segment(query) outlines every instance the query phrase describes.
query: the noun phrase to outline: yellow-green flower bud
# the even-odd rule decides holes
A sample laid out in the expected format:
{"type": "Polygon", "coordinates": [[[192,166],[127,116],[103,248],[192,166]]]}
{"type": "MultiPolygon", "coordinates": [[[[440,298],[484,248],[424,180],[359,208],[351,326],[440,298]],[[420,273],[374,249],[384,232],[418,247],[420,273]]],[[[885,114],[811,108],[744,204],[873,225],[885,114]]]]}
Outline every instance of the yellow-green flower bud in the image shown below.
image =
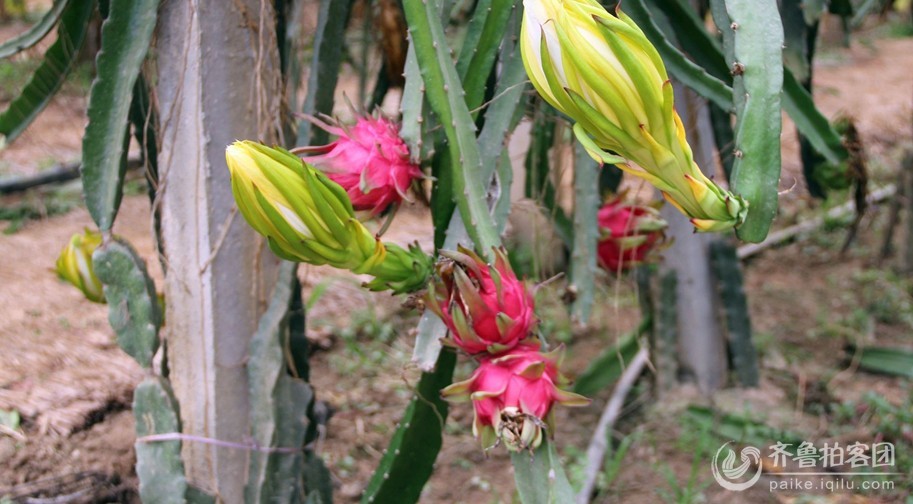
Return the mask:
{"type": "Polygon", "coordinates": [[[67,245],[62,251],[56,262],[56,272],[61,279],[66,281],[82,291],[86,298],[97,303],[106,303],[101,283],[94,272],[92,261],[92,255],[94,251],[102,242],[102,237],[100,233],[91,231],[87,228],[83,234],[74,234],[67,245]]]}
{"type": "Polygon", "coordinates": [[[341,187],[291,153],[282,149],[269,147],[250,141],[237,141],[226,149],[226,160],[231,173],[232,191],[240,211],[251,226],[267,238],[272,251],[284,259],[320,265],[329,264],[335,267],[365,273],[383,260],[385,251],[372,234],[356,219],[348,197],[341,187]]]}
{"type": "Polygon", "coordinates": [[[616,164],[622,169],[651,183],[701,231],[718,231],[738,226],[744,219],[749,204],[744,199],[721,188],[703,174],[695,162],[681,121],[673,107],[673,90],[659,54],[636,24],[619,9],[613,16],[594,0],[525,0],[521,42],[521,51],[527,73],[542,98],[575,120],[574,132],[579,140],[597,161],[616,164]]]}
{"type": "Polygon", "coordinates": [[[226,149],[226,161],[231,172],[232,190],[239,209],[246,220],[258,232],[267,237],[271,250],[283,259],[319,265],[328,264],[334,267],[378,277],[366,285],[373,290],[391,289],[397,292],[410,292],[424,287],[431,270],[431,258],[416,247],[407,251],[395,245],[384,245],[355,218],[351,201],[343,188],[293,154],[281,148],[271,148],[252,141],[237,141],[226,149]]]}

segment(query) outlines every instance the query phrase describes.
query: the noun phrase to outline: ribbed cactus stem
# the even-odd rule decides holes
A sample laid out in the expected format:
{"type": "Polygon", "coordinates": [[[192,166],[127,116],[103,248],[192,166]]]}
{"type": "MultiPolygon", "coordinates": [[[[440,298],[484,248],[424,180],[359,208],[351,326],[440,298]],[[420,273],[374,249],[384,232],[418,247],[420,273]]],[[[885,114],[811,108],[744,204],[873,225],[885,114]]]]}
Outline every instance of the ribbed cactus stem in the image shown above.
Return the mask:
{"type": "Polygon", "coordinates": [[[163,316],[154,284],[146,269],[145,262],[127,242],[106,232],[103,236],[103,244],[94,252],[92,260],[95,272],[102,284],[109,308],[109,321],[116,334],[119,346],[145,368],[151,368],[153,357],[159,346],[159,329],[162,324],[163,316]]]}
{"type": "Polygon", "coordinates": [[[677,380],[676,365],[676,353],[678,334],[677,275],[674,270],[665,271],[660,277],[659,296],[659,307],[656,314],[655,327],[655,349],[653,358],[657,369],[656,378],[657,393],[661,394],[671,388],[677,380]]]}
{"type": "Polygon", "coordinates": [[[181,441],[177,440],[145,442],[142,437],[158,434],[180,433],[181,424],[178,406],[167,380],[157,377],[150,377],[139,384],[134,393],[133,409],[136,420],[136,429],[137,441],[135,445],[137,459],[136,470],[139,481],[139,492],[143,501],[167,504],[185,502],[185,496],[188,490],[181,453],[181,441]]]}
{"type": "Polygon", "coordinates": [[[574,181],[573,248],[570,266],[571,285],[575,290],[575,299],[571,307],[572,316],[579,323],[584,324],[588,322],[594,301],[595,287],[597,244],[599,237],[599,229],[597,218],[600,203],[599,184],[599,166],[591,158],[581,144],[576,144],[575,148],[574,181]]]}
{"type": "Polygon", "coordinates": [[[726,62],[733,76],[733,94],[736,119],[733,169],[730,182],[733,192],[748,200],[750,207],[746,220],[736,231],[740,239],[758,243],[765,238],[777,211],[780,168],[781,94],[783,82],[782,49],[784,35],[776,0],[710,0],[714,22],[723,34],[723,45],[726,62]]]}
{"type": "MultiPolygon", "coordinates": [[[[289,327],[290,307],[294,298],[294,289],[301,289],[296,279],[297,263],[285,262],[279,267],[278,280],[267,310],[261,318],[257,332],[251,339],[247,364],[248,380],[251,401],[250,412],[251,437],[259,446],[278,447],[293,449],[303,446],[308,427],[307,412],[314,397],[311,387],[301,379],[290,376],[287,371],[284,349],[289,327]]],[[[290,453],[268,452],[250,452],[248,482],[245,488],[245,499],[249,502],[292,502],[301,499],[307,489],[301,488],[299,476],[303,469],[303,450],[290,453]]]]}
{"type": "Polygon", "coordinates": [[[753,387],[758,385],[759,379],[757,356],[753,343],[748,303],[744,288],[743,277],[735,246],[727,241],[715,241],[710,245],[711,263],[714,270],[725,317],[729,347],[729,353],[736,376],[743,387],[753,387]]]}
{"type": "Polygon", "coordinates": [[[476,142],[474,122],[462,97],[462,86],[449,55],[449,47],[443,33],[443,28],[437,16],[437,2],[433,0],[405,0],[404,8],[410,29],[410,39],[415,48],[419,67],[426,86],[429,103],[444,127],[451,159],[461,161],[451,164],[454,193],[461,195],[456,202],[464,221],[470,223],[468,231],[479,252],[488,255],[493,247],[500,245],[500,238],[484,200],[483,186],[478,183],[482,164],[476,142]],[[459,93],[449,92],[458,89],[459,93]]]}

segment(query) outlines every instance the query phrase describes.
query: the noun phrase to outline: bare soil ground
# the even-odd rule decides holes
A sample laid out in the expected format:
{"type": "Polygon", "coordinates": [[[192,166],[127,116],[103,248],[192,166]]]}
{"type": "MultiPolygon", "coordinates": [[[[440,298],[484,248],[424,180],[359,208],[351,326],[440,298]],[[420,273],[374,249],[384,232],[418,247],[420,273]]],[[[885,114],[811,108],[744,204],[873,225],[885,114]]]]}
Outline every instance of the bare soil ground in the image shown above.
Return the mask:
{"type": "MultiPolygon", "coordinates": [[[[118,348],[106,320],[106,307],[87,302],[77,291],[57,281],[51,270],[57,254],[70,235],[92,224],[83,207],[64,214],[30,221],[16,232],[0,239],[0,410],[17,410],[23,419],[16,436],[0,434],[0,493],[27,484],[60,488],[80,482],[104,488],[107,499],[129,501],[135,488],[131,394],[143,371],[118,348]]],[[[910,382],[855,371],[844,362],[843,345],[848,342],[895,345],[913,349],[913,298],[906,282],[875,262],[886,209],[874,208],[864,222],[857,243],[845,258],[838,253],[843,231],[815,232],[809,239],[766,252],[746,266],[746,279],[757,343],[762,357],[762,386],[755,390],[728,389],[714,398],[717,406],[817,440],[831,435],[833,417],[810,406],[856,400],[873,390],[897,405],[910,400],[910,382]]],[[[419,375],[409,361],[414,317],[389,296],[362,293],[352,277],[306,266],[301,273],[312,303],[308,330],[318,349],[312,360],[312,378],[319,397],[337,410],[318,449],[333,473],[339,502],[355,501],[370,476],[419,375]]],[[[912,148],[913,40],[859,36],[848,50],[830,46],[816,69],[817,97],[828,116],[844,111],[855,117],[869,151],[875,184],[891,182],[903,150],[912,148]]],[[[628,502],[687,501],[684,490],[693,490],[694,501],[733,502],[732,495],[711,482],[708,454],[694,466],[695,449],[706,441],[678,419],[685,404],[706,402],[685,385],[660,401],[637,389],[617,434],[638,436],[604,499],[628,502]]],[[[470,435],[471,411],[467,405],[455,405],[445,427],[445,444],[422,502],[513,502],[512,470],[506,453],[499,449],[484,455],[470,435]]],[[[600,298],[609,300],[588,330],[573,329],[550,290],[543,291],[541,316],[557,339],[569,341],[568,370],[573,374],[584,370],[590,357],[638,322],[631,280],[606,278],[600,298]]],[[[21,174],[43,169],[41,159],[69,160],[77,156],[85,102],[72,95],[56,99],[23,139],[1,153],[0,175],[21,174]]],[[[580,471],[580,459],[609,391],[605,391],[588,408],[559,411],[558,441],[573,478],[580,471]]],[[[139,195],[125,198],[115,231],[127,237],[147,260],[157,279],[161,278],[151,239],[148,202],[139,195]]],[[[422,210],[408,210],[399,215],[390,236],[399,241],[428,240],[430,225],[422,210]]],[[[785,210],[777,225],[788,224],[820,207],[799,187],[782,195],[785,210]]],[[[794,135],[789,127],[784,131],[784,190],[801,178],[794,135]]],[[[817,493],[816,502],[863,502],[902,501],[903,494],[817,493]]],[[[743,502],[800,502],[797,492],[769,493],[763,484],[740,496],[743,502]]],[[[466,377],[471,367],[465,362],[458,367],[458,377],[466,377]]],[[[860,428],[859,436],[872,436],[872,431],[860,428]]],[[[22,201],[5,198],[4,206],[22,201]]]]}

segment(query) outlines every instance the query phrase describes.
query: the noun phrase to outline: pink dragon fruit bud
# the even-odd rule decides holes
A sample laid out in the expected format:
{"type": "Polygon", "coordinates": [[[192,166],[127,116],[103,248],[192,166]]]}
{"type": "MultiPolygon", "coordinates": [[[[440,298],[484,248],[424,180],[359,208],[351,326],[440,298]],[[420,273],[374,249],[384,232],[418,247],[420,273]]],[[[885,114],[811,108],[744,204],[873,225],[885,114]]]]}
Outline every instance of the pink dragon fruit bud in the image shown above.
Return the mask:
{"type": "Polygon", "coordinates": [[[421,169],[410,160],[409,149],[399,135],[398,125],[382,117],[360,116],[355,125],[350,127],[331,126],[311,117],[312,122],[330,133],[338,136],[337,140],[325,146],[303,147],[292,150],[298,154],[311,154],[304,161],[312,164],[325,173],[333,181],[343,187],[351,199],[354,209],[360,211],[370,211],[374,216],[385,210],[392,204],[408,199],[407,192],[414,180],[423,176],[421,169]]]}
{"type": "Polygon", "coordinates": [[[511,269],[504,250],[495,249],[495,262],[493,266],[488,264],[471,250],[460,247],[457,252],[441,251],[443,259],[438,263],[434,282],[426,297],[426,305],[442,319],[450,330],[452,336],[446,342],[471,354],[486,352],[497,354],[510,350],[530,334],[536,324],[533,293],[526,283],[519,280],[511,269]]]}
{"type": "Polygon", "coordinates": [[[598,245],[598,255],[601,266],[611,272],[628,269],[645,261],[649,253],[655,249],[664,239],[664,230],[668,224],[660,217],[658,209],[652,207],[625,203],[620,196],[607,202],[598,212],[598,223],[601,235],[598,245]]]}
{"type": "Polygon", "coordinates": [[[503,356],[498,357],[488,356],[483,358],[473,375],[468,380],[454,384],[442,390],[442,396],[450,400],[470,399],[474,407],[473,434],[480,439],[484,449],[490,449],[502,441],[510,450],[518,451],[537,448],[542,441],[543,429],[554,434],[554,418],[552,407],[556,402],[573,407],[589,404],[588,398],[558,388],[568,382],[558,370],[563,356],[563,347],[547,354],[540,352],[537,344],[528,343],[519,345],[503,356]]]}

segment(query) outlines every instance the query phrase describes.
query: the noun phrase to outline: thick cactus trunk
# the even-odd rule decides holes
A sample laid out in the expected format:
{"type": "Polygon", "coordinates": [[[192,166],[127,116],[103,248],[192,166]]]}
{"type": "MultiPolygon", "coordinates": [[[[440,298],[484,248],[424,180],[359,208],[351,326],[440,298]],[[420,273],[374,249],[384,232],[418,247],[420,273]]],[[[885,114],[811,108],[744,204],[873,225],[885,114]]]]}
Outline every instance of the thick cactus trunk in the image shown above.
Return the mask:
{"type": "MultiPolygon", "coordinates": [[[[226,145],[239,138],[256,138],[268,143],[278,142],[276,118],[280,117],[280,78],[272,3],[249,0],[189,0],[163,2],[158,35],[159,60],[157,93],[160,103],[162,148],[159,155],[162,244],[166,267],[167,326],[165,336],[170,377],[181,410],[183,431],[188,434],[238,443],[250,435],[247,374],[248,344],[275,282],[277,262],[263,241],[236,213],[224,156],[226,145]]],[[[183,454],[189,482],[218,496],[223,502],[242,502],[249,453],[197,442],[184,442],[183,454]]]]}

